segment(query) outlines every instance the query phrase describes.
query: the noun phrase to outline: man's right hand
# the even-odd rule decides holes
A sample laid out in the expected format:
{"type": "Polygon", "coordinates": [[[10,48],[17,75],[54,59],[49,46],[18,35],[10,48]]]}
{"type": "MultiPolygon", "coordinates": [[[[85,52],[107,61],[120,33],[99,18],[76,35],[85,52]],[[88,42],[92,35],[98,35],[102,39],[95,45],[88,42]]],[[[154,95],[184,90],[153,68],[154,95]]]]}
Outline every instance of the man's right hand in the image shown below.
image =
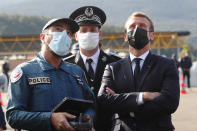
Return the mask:
{"type": "Polygon", "coordinates": [[[51,117],[51,121],[52,125],[56,128],[57,131],[75,131],[74,128],[71,127],[67,120],[67,118],[71,119],[75,119],[77,117],[75,116],[65,112],[60,112],[58,113],[52,113],[51,117]]]}
{"type": "Polygon", "coordinates": [[[160,94],[159,92],[143,92],[143,100],[144,102],[149,101],[161,95],[160,94]]]}

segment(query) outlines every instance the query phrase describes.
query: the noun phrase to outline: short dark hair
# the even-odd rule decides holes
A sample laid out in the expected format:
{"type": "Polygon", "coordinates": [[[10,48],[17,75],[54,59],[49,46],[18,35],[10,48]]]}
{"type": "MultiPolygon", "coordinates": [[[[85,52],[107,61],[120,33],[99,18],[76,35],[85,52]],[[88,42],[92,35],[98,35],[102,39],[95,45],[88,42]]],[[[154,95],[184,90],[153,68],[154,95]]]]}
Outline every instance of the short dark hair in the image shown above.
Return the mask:
{"type": "MultiPolygon", "coordinates": [[[[142,12],[135,12],[130,15],[125,23],[125,27],[126,27],[126,25],[129,19],[131,19],[133,17],[142,17],[146,18],[149,22],[150,24],[150,28],[148,29],[152,32],[154,32],[154,26],[152,21],[149,16],[142,12]]],[[[127,32],[126,28],[125,28],[125,32],[127,32]]]]}

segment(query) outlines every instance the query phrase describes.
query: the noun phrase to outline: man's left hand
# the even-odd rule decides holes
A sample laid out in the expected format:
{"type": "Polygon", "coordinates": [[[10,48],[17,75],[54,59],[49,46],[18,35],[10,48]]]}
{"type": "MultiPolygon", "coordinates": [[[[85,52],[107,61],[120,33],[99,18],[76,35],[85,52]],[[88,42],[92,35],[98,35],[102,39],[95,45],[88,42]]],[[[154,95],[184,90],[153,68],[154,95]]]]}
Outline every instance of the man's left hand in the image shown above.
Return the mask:
{"type": "Polygon", "coordinates": [[[107,94],[111,94],[114,95],[115,93],[112,89],[108,88],[106,88],[106,90],[107,94]]]}

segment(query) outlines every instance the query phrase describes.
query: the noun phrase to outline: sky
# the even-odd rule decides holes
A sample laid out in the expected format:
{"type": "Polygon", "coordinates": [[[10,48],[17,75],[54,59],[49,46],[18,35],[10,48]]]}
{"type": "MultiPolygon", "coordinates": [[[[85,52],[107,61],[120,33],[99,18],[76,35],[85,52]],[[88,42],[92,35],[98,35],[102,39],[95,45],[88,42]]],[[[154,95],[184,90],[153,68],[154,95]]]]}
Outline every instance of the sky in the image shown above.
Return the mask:
{"type": "Polygon", "coordinates": [[[192,26],[196,25],[197,15],[197,7],[196,9],[197,1],[195,0],[1,0],[0,9],[0,13],[13,14],[17,14],[31,16],[45,16],[50,18],[57,17],[68,17],[72,11],[82,6],[88,5],[92,5],[97,6],[104,10],[107,16],[106,24],[110,24],[119,26],[123,26],[125,21],[130,14],[135,11],[142,11],[147,13],[153,20],[157,30],[172,30],[170,29],[178,30],[187,30],[188,28],[193,29],[192,26]]]}

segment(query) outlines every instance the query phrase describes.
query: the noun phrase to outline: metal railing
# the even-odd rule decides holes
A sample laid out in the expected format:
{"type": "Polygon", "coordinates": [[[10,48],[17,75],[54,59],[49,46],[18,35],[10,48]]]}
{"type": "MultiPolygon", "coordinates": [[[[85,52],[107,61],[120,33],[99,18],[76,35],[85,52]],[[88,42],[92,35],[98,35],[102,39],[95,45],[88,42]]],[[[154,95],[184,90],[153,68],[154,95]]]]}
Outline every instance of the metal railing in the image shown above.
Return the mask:
{"type": "MultiPolygon", "coordinates": [[[[0,54],[5,54],[18,53],[16,54],[24,53],[28,54],[33,52],[37,52],[40,50],[41,46],[39,35],[29,35],[27,36],[17,36],[1,37],[0,35],[0,54]]],[[[156,32],[154,41],[151,42],[151,48],[153,49],[157,49],[180,48],[185,44],[187,44],[187,37],[179,37],[176,32],[172,33],[162,33],[156,32]]],[[[117,33],[119,34],[103,34],[102,36],[103,40],[102,41],[102,48],[106,49],[109,48],[117,50],[128,50],[128,42],[127,44],[124,40],[124,35],[121,33],[117,33]]]]}

